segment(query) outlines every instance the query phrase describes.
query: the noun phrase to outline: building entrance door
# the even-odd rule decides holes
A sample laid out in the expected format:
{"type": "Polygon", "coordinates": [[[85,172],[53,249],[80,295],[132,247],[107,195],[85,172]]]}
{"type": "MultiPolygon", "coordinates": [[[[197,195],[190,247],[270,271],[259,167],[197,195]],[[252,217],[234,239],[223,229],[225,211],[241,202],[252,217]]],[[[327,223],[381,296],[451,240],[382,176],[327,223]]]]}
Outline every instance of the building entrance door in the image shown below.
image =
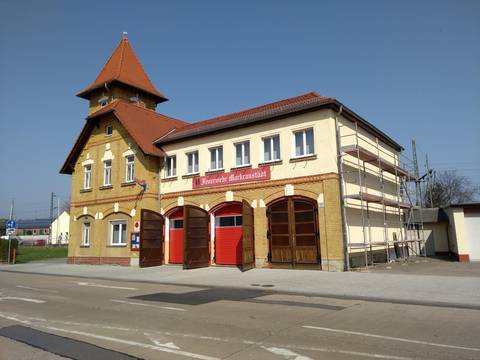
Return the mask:
{"type": "Polygon", "coordinates": [[[299,197],[288,197],[275,202],[268,207],[267,212],[269,227],[268,238],[269,236],[269,255],[271,263],[288,263],[294,266],[297,264],[316,264],[320,260],[318,242],[319,238],[318,225],[317,206],[316,202],[307,198],[299,197]]]}
{"type": "Polygon", "coordinates": [[[153,211],[145,209],[141,209],[140,232],[139,267],[146,267],[162,265],[164,260],[163,245],[164,237],[163,239],[164,229],[163,231],[164,220],[162,215],[153,211]]]}

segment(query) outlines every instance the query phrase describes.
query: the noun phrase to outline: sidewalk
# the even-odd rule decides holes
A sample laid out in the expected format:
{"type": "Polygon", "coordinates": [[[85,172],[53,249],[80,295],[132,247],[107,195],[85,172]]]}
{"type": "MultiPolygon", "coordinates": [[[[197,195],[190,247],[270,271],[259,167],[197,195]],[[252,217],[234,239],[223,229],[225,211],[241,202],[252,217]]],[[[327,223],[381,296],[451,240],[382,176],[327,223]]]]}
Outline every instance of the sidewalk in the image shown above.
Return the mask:
{"type": "Polygon", "coordinates": [[[480,309],[480,276],[449,276],[363,272],[349,272],[337,273],[307,270],[253,269],[243,273],[236,268],[224,267],[213,267],[190,270],[184,270],[179,266],[172,265],[147,268],[124,267],[116,266],[71,265],[52,262],[33,262],[28,264],[8,265],[0,265],[0,271],[42,274],[81,277],[118,281],[149,282],[162,284],[185,285],[200,287],[215,287],[259,289],[270,291],[295,293],[307,295],[375,301],[382,302],[480,309]]]}

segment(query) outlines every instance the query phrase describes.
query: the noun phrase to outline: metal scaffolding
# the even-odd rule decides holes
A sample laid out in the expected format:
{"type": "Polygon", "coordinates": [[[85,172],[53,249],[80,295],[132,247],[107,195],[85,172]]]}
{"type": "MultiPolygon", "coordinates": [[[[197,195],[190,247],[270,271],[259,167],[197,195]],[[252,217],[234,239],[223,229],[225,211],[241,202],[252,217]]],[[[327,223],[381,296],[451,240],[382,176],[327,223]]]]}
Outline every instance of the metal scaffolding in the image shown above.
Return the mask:
{"type": "Polygon", "coordinates": [[[409,166],[411,162],[407,158],[401,159],[400,153],[394,150],[386,151],[388,145],[382,144],[378,136],[373,139],[359,132],[359,125],[355,121],[353,129],[345,124],[338,124],[339,138],[339,169],[343,192],[343,207],[359,210],[360,214],[361,235],[352,236],[349,221],[353,221],[352,214],[345,216],[346,227],[348,232],[347,243],[348,268],[357,266],[351,266],[352,259],[360,254],[364,259],[364,264],[358,266],[367,268],[377,262],[388,262],[396,260],[405,260],[411,255],[419,255],[426,256],[425,241],[423,229],[422,200],[411,188],[418,185],[418,177],[412,174],[409,166]],[[383,219],[381,225],[371,225],[374,217],[383,219]],[[382,236],[378,236],[380,226],[382,230],[382,236]],[[359,191],[348,191],[353,187],[359,191]],[[342,134],[342,128],[345,128],[345,134],[342,134]],[[414,211],[418,212],[419,216],[415,216],[414,211]]]}

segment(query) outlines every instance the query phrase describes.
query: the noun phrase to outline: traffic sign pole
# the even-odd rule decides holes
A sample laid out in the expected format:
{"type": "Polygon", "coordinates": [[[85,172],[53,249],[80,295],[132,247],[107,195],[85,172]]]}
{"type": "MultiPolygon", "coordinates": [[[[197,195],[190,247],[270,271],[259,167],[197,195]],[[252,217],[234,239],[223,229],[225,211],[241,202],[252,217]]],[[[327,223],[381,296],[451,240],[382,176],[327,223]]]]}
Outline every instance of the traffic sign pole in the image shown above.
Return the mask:
{"type": "MultiPolygon", "coordinates": [[[[8,223],[9,223],[8,229],[12,228],[15,229],[16,225],[16,224],[13,220],[13,213],[14,205],[14,201],[12,200],[10,211],[10,218],[8,223]]],[[[7,264],[10,264],[11,244],[11,238],[10,231],[8,231],[8,255],[7,264]]]]}

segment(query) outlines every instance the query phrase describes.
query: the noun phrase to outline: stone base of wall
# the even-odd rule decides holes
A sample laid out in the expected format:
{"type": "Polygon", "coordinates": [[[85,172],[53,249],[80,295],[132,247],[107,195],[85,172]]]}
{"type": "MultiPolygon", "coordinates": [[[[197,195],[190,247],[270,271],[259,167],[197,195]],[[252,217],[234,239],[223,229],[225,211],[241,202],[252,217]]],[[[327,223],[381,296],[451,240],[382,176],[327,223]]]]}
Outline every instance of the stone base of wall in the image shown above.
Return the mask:
{"type": "Polygon", "coordinates": [[[67,257],[67,264],[80,264],[101,265],[113,265],[130,266],[130,257],[87,257],[83,256],[81,257],[67,257]]]}
{"type": "Polygon", "coordinates": [[[322,270],[324,271],[337,272],[343,272],[345,269],[345,265],[343,260],[322,260],[322,270]]]}

